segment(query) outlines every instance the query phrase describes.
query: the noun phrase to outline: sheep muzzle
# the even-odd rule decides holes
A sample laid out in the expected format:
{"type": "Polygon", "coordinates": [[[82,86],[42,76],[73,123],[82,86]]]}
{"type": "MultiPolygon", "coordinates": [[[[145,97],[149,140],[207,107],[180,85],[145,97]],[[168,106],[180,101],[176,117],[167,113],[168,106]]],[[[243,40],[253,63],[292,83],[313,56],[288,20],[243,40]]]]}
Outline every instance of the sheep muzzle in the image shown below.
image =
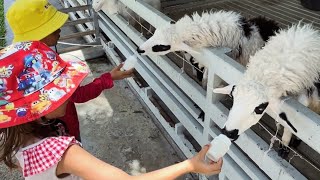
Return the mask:
{"type": "Polygon", "coordinates": [[[236,130],[232,130],[230,131],[226,130],[226,128],[223,128],[222,131],[222,133],[232,140],[232,141],[236,141],[238,139],[239,135],[238,136],[239,130],[235,129],[236,130]]]}
{"type": "Polygon", "coordinates": [[[137,52],[140,54],[146,53],[145,52],[145,50],[141,50],[140,48],[137,48],[137,52]]]}

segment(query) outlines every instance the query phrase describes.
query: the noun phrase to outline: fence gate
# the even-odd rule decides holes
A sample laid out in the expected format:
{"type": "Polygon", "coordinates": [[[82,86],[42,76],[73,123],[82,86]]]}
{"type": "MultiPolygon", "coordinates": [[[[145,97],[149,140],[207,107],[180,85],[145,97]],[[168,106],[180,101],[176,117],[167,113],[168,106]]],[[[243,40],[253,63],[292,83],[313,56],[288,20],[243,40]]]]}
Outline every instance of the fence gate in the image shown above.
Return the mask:
{"type": "Polygon", "coordinates": [[[90,0],[84,1],[74,1],[60,0],[61,5],[62,4],[63,8],[58,10],[69,14],[69,21],[66,22],[63,27],[73,26],[80,32],[74,33],[70,33],[59,38],[59,44],[71,45],[70,47],[57,49],[58,53],[62,54],[65,53],[95,46],[96,45],[101,45],[100,40],[100,29],[98,23],[98,16],[96,12],[92,8],[90,0]],[[73,39],[77,39],[78,38],[84,38],[87,43],[83,44],[78,44],[68,43],[64,41],[69,41],[73,39]]]}

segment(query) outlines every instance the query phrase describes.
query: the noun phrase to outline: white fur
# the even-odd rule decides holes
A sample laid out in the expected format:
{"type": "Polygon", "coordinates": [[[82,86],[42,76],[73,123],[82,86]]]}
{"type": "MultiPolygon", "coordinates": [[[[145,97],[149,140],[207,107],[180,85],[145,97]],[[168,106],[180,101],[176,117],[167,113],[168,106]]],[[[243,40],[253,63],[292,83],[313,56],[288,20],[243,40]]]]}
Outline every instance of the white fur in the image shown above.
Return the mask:
{"type": "MultiPolygon", "coordinates": [[[[139,18],[140,17],[129,8],[124,5],[121,1],[117,0],[93,0],[92,6],[95,11],[97,12],[101,10],[105,12],[105,13],[114,14],[119,14],[125,18],[127,20],[133,19],[132,18],[132,17],[136,19],[137,21],[139,18]]],[[[161,4],[160,0],[142,0],[146,3],[158,10],[162,9],[161,8],[161,4]]],[[[136,22],[134,21],[130,22],[133,24],[136,22]]]]}
{"type": "MultiPolygon", "coordinates": [[[[230,111],[228,119],[225,125],[227,131],[238,129],[240,134],[259,121],[263,114],[259,115],[254,113],[254,109],[262,103],[269,102],[268,108],[269,108],[278,115],[282,112],[280,108],[281,102],[280,98],[285,96],[292,95],[298,97],[305,105],[309,105],[310,101],[305,98],[306,89],[314,88],[314,82],[318,81],[320,70],[320,35],[318,31],[313,29],[311,25],[305,25],[303,26],[299,24],[291,27],[287,30],[282,30],[269,40],[267,44],[251,58],[243,78],[235,87],[232,93],[234,100],[233,106],[230,111]]],[[[214,92],[227,94],[231,92],[231,86],[215,89],[214,92]]],[[[288,133],[286,133],[285,145],[288,145],[288,133]]],[[[288,125],[286,128],[292,129],[288,125]]],[[[277,121],[282,120],[280,117],[277,121]]],[[[290,122],[290,117],[287,118],[290,122]]],[[[318,99],[318,97],[311,97],[318,99]]]]}
{"type": "Polygon", "coordinates": [[[203,12],[200,17],[199,13],[194,13],[191,17],[186,15],[179,20],[174,24],[169,23],[163,27],[156,30],[153,36],[140,46],[140,50],[144,50],[146,54],[151,54],[164,55],[170,52],[177,51],[186,51],[190,53],[196,53],[200,48],[209,47],[230,47],[233,51],[233,58],[238,60],[241,64],[246,65],[251,54],[252,55],[265,44],[259,33],[257,28],[253,25],[251,34],[249,40],[243,33],[243,31],[239,24],[239,20],[242,16],[240,14],[230,11],[221,11],[213,12],[203,12]],[[156,45],[171,45],[171,49],[164,52],[153,52],[152,47],[156,45]],[[242,53],[240,57],[237,57],[239,52],[237,50],[240,45],[242,46],[242,53]]]}
{"type": "Polygon", "coordinates": [[[137,175],[145,174],[146,172],[146,168],[142,167],[141,166],[139,161],[137,160],[133,160],[133,161],[129,163],[130,170],[130,174],[134,176],[139,176],[137,175]]]}

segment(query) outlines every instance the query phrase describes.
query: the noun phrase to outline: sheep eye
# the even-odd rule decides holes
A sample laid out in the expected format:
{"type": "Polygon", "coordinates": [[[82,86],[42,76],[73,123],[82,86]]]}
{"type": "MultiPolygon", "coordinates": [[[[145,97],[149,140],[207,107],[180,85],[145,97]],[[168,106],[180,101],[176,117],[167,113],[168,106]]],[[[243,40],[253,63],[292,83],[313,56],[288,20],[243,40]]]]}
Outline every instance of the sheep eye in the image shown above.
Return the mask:
{"type": "Polygon", "coordinates": [[[166,51],[171,49],[171,46],[169,45],[156,45],[152,47],[152,51],[155,52],[159,52],[166,51]]]}
{"type": "Polygon", "coordinates": [[[269,103],[268,102],[264,102],[266,103],[263,103],[256,107],[254,111],[256,114],[262,114],[267,107],[269,103]]]}

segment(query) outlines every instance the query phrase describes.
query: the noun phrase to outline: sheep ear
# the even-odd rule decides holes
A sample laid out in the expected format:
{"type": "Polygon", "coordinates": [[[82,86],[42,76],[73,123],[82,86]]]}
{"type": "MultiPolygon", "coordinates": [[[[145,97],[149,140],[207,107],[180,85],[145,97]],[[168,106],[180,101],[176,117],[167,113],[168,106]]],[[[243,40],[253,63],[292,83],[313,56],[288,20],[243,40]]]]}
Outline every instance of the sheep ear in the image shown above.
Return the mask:
{"type": "Polygon", "coordinates": [[[235,86],[233,85],[228,85],[228,86],[221,88],[217,88],[213,89],[213,92],[219,94],[229,94],[227,95],[231,94],[231,93],[233,90],[235,86]]]}
{"type": "Polygon", "coordinates": [[[195,50],[191,47],[185,43],[183,42],[179,45],[178,46],[179,50],[182,50],[192,54],[199,54],[201,53],[195,50]]]}
{"type": "MultiPolygon", "coordinates": [[[[283,103],[281,100],[277,99],[273,100],[270,100],[271,105],[270,107],[273,112],[277,114],[277,116],[279,116],[281,120],[285,121],[287,123],[288,127],[292,129],[296,134],[297,132],[297,130],[290,121],[290,120],[287,115],[281,108],[281,106],[283,103]]],[[[276,120],[278,121],[277,118],[276,120]]]]}
{"type": "Polygon", "coordinates": [[[285,112],[281,112],[279,115],[280,118],[287,123],[290,128],[296,133],[297,133],[297,130],[288,119],[288,118],[285,112]]]}
{"type": "Polygon", "coordinates": [[[175,24],[175,21],[171,21],[170,24],[175,24]]]}

